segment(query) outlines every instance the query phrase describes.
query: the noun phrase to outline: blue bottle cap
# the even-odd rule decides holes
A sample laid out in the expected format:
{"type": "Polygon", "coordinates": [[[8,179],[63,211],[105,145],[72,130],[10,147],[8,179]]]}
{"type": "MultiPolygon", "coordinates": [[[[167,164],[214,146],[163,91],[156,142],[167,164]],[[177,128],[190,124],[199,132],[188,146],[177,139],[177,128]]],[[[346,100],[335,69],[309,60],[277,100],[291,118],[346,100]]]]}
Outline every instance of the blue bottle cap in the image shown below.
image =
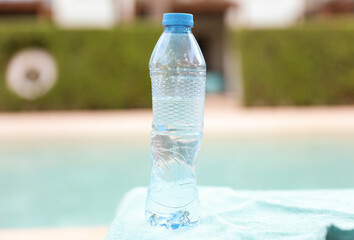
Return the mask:
{"type": "Polygon", "coordinates": [[[194,23],[193,20],[193,16],[192,14],[182,13],[165,13],[164,15],[163,13],[163,18],[162,25],[164,26],[171,25],[188,26],[193,27],[194,23]]]}

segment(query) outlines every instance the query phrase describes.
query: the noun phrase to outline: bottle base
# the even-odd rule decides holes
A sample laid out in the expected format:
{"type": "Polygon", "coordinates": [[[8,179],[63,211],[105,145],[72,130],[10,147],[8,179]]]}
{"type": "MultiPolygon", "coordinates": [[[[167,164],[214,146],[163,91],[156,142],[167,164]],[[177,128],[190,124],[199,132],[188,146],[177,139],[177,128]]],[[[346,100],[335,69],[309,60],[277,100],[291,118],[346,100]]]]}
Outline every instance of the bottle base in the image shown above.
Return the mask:
{"type": "Polygon", "coordinates": [[[170,215],[161,215],[157,213],[153,213],[149,211],[145,211],[145,215],[148,223],[152,226],[163,227],[167,229],[178,229],[182,227],[196,227],[199,223],[199,219],[195,220],[191,220],[190,216],[188,211],[180,211],[173,213],[168,214],[170,215]]]}

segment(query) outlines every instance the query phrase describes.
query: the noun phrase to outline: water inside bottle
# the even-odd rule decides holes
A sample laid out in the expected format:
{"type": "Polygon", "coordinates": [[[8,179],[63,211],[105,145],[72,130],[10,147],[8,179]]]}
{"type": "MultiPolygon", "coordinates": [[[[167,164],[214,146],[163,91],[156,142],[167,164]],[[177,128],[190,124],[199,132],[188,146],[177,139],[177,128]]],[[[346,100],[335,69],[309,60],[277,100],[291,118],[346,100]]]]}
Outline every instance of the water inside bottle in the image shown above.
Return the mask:
{"type": "Polygon", "coordinates": [[[146,202],[146,216],[151,225],[158,225],[173,229],[183,226],[195,226],[199,220],[199,200],[196,184],[195,167],[197,154],[199,150],[202,138],[204,108],[205,88],[205,71],[191,71],[187,72],[151,72],[152,83],[153,105],[153,123],[151,137],[152,162],[151,181],[146,202]]]}

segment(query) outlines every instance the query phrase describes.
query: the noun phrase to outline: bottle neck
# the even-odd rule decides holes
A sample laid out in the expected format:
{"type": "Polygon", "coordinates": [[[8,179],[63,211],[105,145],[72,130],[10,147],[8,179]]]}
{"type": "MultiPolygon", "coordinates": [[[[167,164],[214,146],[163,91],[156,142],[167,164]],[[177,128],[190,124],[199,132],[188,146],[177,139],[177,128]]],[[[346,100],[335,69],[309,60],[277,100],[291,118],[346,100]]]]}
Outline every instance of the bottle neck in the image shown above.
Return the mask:
{"type": "Polygon", "coordinates": [[[191,32],[191,27],[187,26],[173,25],[168,25],[164,27],[164,32],[177,33],[186,33],[191,32]]]}

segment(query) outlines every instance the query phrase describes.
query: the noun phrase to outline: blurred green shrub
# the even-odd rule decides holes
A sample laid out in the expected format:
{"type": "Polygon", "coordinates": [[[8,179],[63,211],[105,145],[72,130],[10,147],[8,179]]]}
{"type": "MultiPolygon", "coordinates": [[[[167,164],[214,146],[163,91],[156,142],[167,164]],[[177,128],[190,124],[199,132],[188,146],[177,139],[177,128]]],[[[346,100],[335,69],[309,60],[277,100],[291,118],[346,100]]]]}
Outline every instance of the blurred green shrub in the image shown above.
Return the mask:
{"type": "Polygon", "coordinates": [[[340,29],[319,24],[311,24],[310,26],[279,30],[245,30],[233,34],[233,44],[239,48],[242,60],[244,96],[243,102],[246,106],[267,105],[322,105],[345,104],[354,104],[354,28],[345,27],[340,29]]]}
{"type": "Polygon", "coordinates": [[[121,27],[111,30],[60,30],[50,25],[36,24],[10,24],[0,23],[0,111],[33,110],[91,109],[105,109],[128,108],[147,107],[151,106],[151,94],[148,67],[148,62],[154,46],[161,32],[161,28],[149,25],[137,25],[121,27]],[[5,77],[6,67],[12,56],[18,51],[30,47],[39,47],[47,50],[56,58],[59,74],[57,82],[53,89],[46,95],[38,99],[31,101],[21,99],[9,91],[6,86],[5,77]]]}

